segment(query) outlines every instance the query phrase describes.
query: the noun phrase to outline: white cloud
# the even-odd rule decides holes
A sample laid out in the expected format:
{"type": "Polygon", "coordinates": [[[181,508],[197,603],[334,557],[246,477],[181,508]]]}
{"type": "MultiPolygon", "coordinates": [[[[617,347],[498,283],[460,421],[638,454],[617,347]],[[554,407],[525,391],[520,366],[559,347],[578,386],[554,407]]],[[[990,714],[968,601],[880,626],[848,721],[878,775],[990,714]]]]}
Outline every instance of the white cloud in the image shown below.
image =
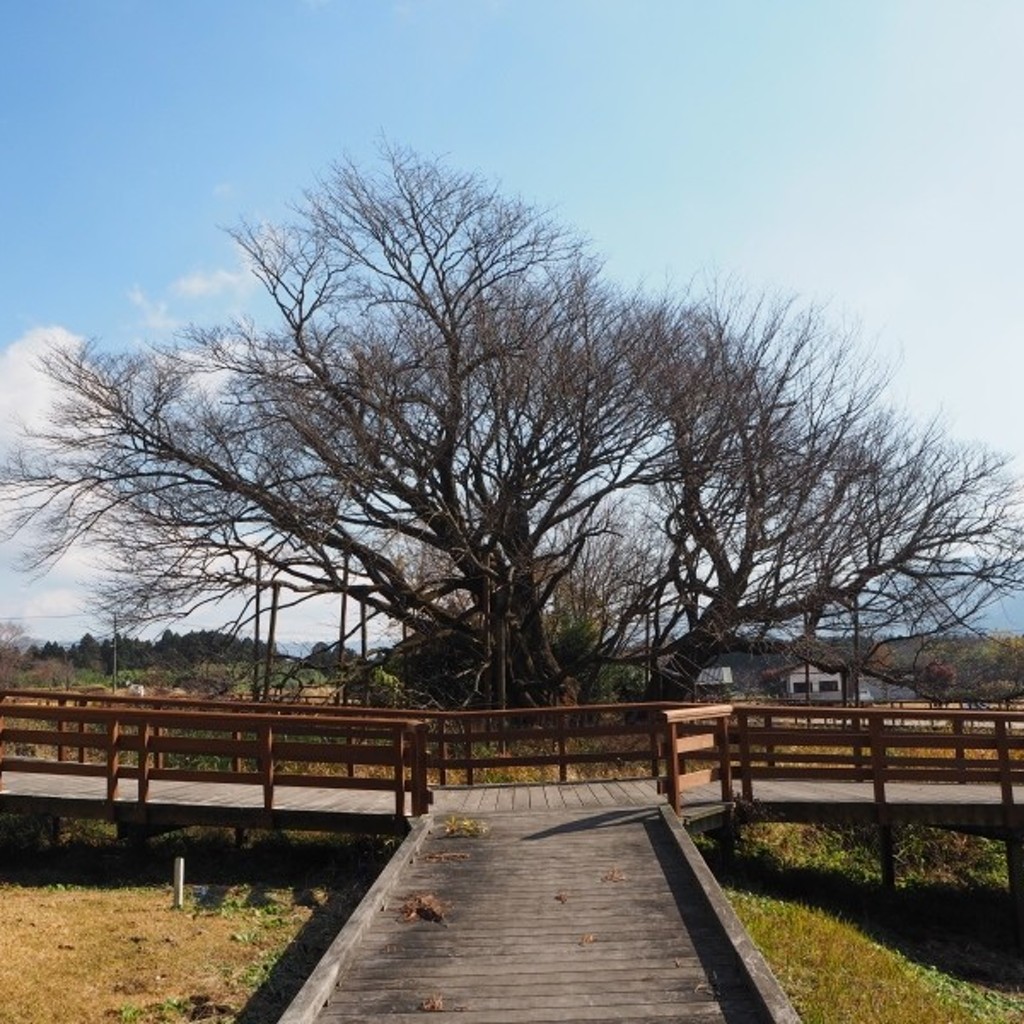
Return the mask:
{"type": "Polygon", "coordinates": [[[173,283],[172,289],[175,293],[190,298],[202,298],[232,293],[239,294],[248,291],[252,284],[252,276],[245,270],[231,271],[223,269],[219,269],[209,272],[197,272],[184,276],[173,283]]]}
{"type": "Polygon", "coordinates": [[[40,358],[52,348],[78,344],[84,340],[61,326],[36,327],[0,351],[0,449],[6,448],[23,426],[36,426],[44,424],[53,398],[53,388],[39,366],[40,358]]]}
{"type": "MultiPolygon", "coordinates": [[[[33,636],[71,638],[97,625],[88,612],[88,589],[82,585],[95,571],[84,551],[74,549],[41,579],[34,579],[15,570],[32,538],[26,534],[0,544],[0,620],[16,620],[33,636]]],[[[60,325],[34,328],[0,350],[0,454],[16,441],[23,429],[41,427],[46,424],[55,395],[54,388],[40,367],[40,360],[50,349],[81,344],[84,339],[60,325]]]]}
{"type": "Polygon", "coordinates": [[[182,326],[181,322],[169,314],[166,302],[150,300],[143,290],[137,285],[131,288],[128,294],[128,298],[134,306],[142,312],[143,316],[139,326],[149,331],[164,332],[171,332],[182,326]]]}

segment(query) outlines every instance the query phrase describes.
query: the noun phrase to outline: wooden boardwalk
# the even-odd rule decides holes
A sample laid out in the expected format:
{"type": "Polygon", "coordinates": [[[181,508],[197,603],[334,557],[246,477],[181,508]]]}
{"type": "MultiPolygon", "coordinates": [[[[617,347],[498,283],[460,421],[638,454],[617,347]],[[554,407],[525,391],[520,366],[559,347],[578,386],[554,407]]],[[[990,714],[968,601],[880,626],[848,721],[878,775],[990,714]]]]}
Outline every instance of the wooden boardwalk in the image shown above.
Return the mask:
{"type": "Polygon", "coordinates": [[[467,1021],[711,1021],[735,1024],[797,1020],[685,832],[762,820],[865,823],[878,826],[884,880],[895,880],[894,824],[917,823],[983,834],[1005,840],[1016,921],[1024,940],[1024,714],[993,711],[630,705],[447,713],[265,707],[42,694],[0,693],[0,812],[104,819],[137,836],[189,825],[406,834],[412,832],[284,1017],[281,1024],[419,1020],[424,1012],[459,1012],[467,1021]],[[520,769],[560,778],[560,783],[472,785],[520,769]],[[464,820],[486,824],[487,835],[448,836],[464,820]]]}
{"type": "MultiPolygon", "coordinates": [[[[0,813],[32,813],[71,818],[93,818],[112,821],[119,825],[156,830],[175,827],[208,826],[247,829],[328,831],[404,835],[408,828],[405,816],[395,814],[394,797],[388,792],[306,787],[279,789],[273,809],[265,809],[261,787],[252,784],[166,781],[152,783],[144,805],[137,800],[134,781],[124,784],[119,798],[111,802],[107,797],[104,778],[11,772],[4,775],[0,796],[0,813]]],[[[411,813],[410,800],[406,800],[406,814],[411,813]]]]}
{"type": "MultiPolygon", "coordinates": [[[[394,814],[394,800],[390,793],[311,788],[280,789],[273,811],[264,809],[260,787],[238,783],[153,782],[145,807],[137,802],[131,781],[112,805],[107,799],[103,778],[11,772],[4,775],[0,796],[0,813],[41,813],[61,817],[104,818],[126,824],[159,827],[196,825],[405,834],[406,820],[394,814]]],[[[583,783],[437,787],[432,790],[434,816],[487,814],[496,812],[569,811],[592,808],[653,806],[664,802],[653,779],[603,779],[583,783]]],[[[1020,821],[1007,822],[1002,790],[996,785],[974,785],[890,783],[884,813],[889,824],[905,822],[985,830],[996,837],[1008,826],[1020,828],[1020,821]]],[[[791,821],[879,823],[879,807],[870,783],[778,780],[757,782],[754,804],[740,809],[754,818],[791,821]]],[[[681,808],[681,820],[697,829],[722,825],[727,811],[717,782],[688,789],[681,808]]],[[[1014,786],[1014,809],[1024,814],[1024,787],[1014,786]]]]}
{"type": "Polygon", "coordinates": [[[599,1024],[677,1021],[741,1024],[799,1021],[765,964],[743,932],[682,827],[667,808],[653,806],[638,787],[485,787],[453,792],[446,819],[440,812],[422,822],[396,860],[394,872],[366,898],[280,1024],[395,1024],[422,1020],[424,1012],[457,1012],[463,1024],[518,1024],[522,1022],[587,1022],[599,1024]],[[592,806],[550,807],[559,795],[572,792],[592,806]],[[518,797],[537,805],[528,808],[500,807],[518,797]]]}

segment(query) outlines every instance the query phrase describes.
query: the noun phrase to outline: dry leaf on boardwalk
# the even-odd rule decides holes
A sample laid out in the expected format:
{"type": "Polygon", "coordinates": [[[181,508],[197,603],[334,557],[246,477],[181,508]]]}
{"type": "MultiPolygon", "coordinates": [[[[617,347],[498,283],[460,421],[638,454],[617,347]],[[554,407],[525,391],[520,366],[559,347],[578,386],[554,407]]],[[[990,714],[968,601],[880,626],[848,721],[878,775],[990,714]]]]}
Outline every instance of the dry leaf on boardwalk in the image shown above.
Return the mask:
{"type": "Polygon", "coordinates": [[[617,867],[613,867],[610,871],[606,872],[602,877],[602,881],[607,882],[617,882],[624,881],[626,877],[624,873],[617,867]]]}
{"type": "Polygon", "coordinates": [[[431,893],[422,893],[408,896],[403,901],[400,908],[400,913],[403,920],[410,922],[418,920],[440,923],[444,921],[447,907],[437,896],[431,893]]]}

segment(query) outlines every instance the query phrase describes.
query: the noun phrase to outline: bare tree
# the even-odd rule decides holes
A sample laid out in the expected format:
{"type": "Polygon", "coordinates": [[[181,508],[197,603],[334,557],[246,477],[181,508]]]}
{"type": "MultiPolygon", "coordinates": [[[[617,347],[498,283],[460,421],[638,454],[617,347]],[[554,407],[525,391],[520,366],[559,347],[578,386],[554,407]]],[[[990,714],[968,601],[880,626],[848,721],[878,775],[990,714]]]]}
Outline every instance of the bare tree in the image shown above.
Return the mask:
{"type": "Polygon", "coordinates": [[[361,577],[359,597],[418,634],[467,648],[478,662],[492,664],[494,698],[547,699],[567,675],[552,656],[544,619],[552,595],[589,546],[607,532],[613,499],[650,479],[661,455],[660,418],[637,394],[637,384],[654,366],[676,311],[620,293],[604,284],[577,239],[521,203],[503,199],[479,182],[402,153],[391,153],[384,174],[374,178],[342,166],[308,198],[300,222],[287,228],[245,227],[236,235],[276,304],[284,328],[266,332],[251,324],[190,331],[179,348],[114,357],[89,348],[54,352],[45,367],[63,397],[49,430],[35,435],[8,469],[24,500],[19,525],[36,522],[45,537],[37,562],[56,556],[80,538],[109,551],[115,582],[110,596],[145,617],[254,584],[257,554],[264,576],[297,598],[342,590],[344,561],[361,577]]]}
{"type": "Polygon", "coordinates": [[[19,672],[25,661],[25,652],[28,642],[27,635],[23,627],[13,622],[0,622],[0,686],[10,687],[16,684],[19,672]]]}
{"type": "Polygon", "coordinates": [[[883,638],[939,632],[966,624],[1001,590],[1021,584],[1020,498],[1003,459],[983,449],[954,444],[933,424],[921,430],[885,405],[885,378],[846,337],[831,330],[816,310],[799,310],[791,303],[714,293],[691,313],[691,346],[681,348],[676,391],[660,391],[674,434],[672,465],[659,492],[665,544],[661,564],[650,582],[660,608],[653,645],[663,660],[669,657],[684,689],[712,658],[733,649],[772,650],[785,645],[826,668],[838,658],[855,673],[883,638]]]}
{"type": "Polygon", "coordinates": [[[481,700],[531,702],[572,696],[575,675],[612,661],[675,659],[686,679],[723,650],[831,630],[854,601],[867,622],[960,621],[996,588],[1017,581],[1019,515],[1000,459],[950,444],[936,428],[918,432],[883,407],[884,381],[812,310],[715,294],[694,303],[624,292],[609,285],[579,237],[481,181],[402,151],[389,151],[378,174],[339,165],[304,201],[290,226],[244,225],[234,234],[276,307],[277,324],[191,328],[174,347],[110,356],[91,346],[53,351],[43,366],[60,394],[48,427],[29,436],[2,473],[14,530],[34,528],[41,538],[30,560],[44,566],[79,540],[107,554],[118,620],[158,618],[261,585],[273,587],[282,608],[317,595],[347,592],[404,627],[409,644],[443,645],[467,670],[481,700]]]}

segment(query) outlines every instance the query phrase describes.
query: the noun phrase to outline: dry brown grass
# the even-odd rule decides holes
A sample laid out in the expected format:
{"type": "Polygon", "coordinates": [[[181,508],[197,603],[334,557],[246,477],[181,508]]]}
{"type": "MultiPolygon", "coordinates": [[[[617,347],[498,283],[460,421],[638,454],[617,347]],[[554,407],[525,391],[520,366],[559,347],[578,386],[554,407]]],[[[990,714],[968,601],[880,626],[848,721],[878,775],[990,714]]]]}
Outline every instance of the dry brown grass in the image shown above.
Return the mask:
{"type": "Polygon", "coordinates": [[[45,841],[39,850],[0,842],[0,1021],[4,1024],[177,1024],[209,1020],[218,1024],[268,1024],[275,1021],[370,883],[389,852],[383,846],[323,838],[260,837],[244,849],[235,849],[227,836],[191,835],[156,840],[144,852],[114,842],[110,836],[66,837],[57,845],[45,841]],[[174,910],[170,864],[179,853],[186,857],[186,897],[183,909],[174,910]]]}
{"type": "Polygon", "coordinates": [[[231,1020],[247,1001],[264,970],[312,916],[313,907],[296,905],[289,890],[260,892],[258,906],[249,905],[254,893],[246,886],[229,891],[218,905],[203,909],[190,899],[183,910],[173,910],[170,886],[125,889],[41,888],[4,885],[0,889],[5,925],[0,937],[0,1017],[8,1024],[83,1024],[94,1021],[150,1022],[207,1019],[231,1020]]]}

